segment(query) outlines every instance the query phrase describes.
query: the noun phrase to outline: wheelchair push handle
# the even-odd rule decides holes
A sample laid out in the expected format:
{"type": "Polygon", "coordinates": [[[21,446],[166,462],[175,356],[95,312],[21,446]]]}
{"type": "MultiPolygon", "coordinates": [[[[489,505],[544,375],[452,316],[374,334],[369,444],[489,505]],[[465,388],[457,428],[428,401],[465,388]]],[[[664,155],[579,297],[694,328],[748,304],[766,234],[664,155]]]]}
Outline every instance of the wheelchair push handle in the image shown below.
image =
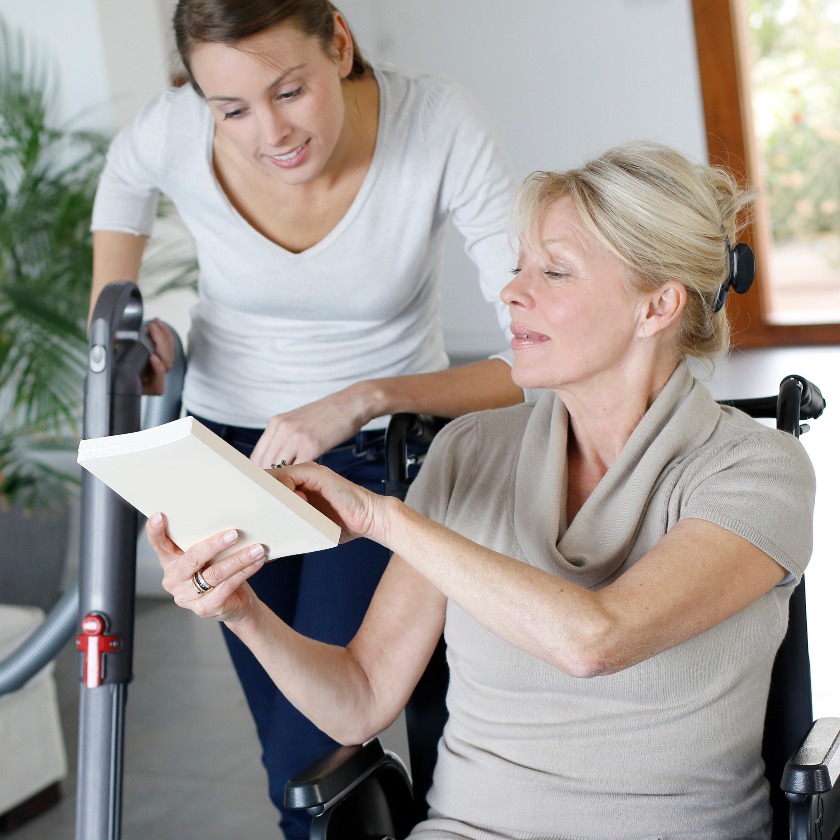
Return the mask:
{"type": "Polygon", "coordinates": [[[803,377],[796,375],[792,375],[783,380],[782,388],[788,379],[797,381],[801,387],[800,402],[800,410],[799,415],[801,420],[815,419],[821,416],[825,408],[826,404],[825,400],[819,388],[808,380],[803,377]]]}
{"type": "Polygon", "coordinates": [[[806,422],[800,425],[801,421],[818,418],[823,412],[825,407],[825,401],[817,386],[800,376],[791,374],[780,382],[776,416],[776,424],[778,428],[790,433],[797,437],[810,428],[806,422]]]}

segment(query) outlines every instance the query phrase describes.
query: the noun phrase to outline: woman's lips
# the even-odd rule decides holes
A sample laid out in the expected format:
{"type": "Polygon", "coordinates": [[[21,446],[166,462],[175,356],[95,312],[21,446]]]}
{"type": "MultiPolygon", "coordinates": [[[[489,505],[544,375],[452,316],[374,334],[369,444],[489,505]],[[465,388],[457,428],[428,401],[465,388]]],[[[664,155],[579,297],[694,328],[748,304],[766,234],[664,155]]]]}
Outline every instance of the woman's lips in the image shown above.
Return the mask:
{"type": "Polygon", "coordinates": [[[295,148],[286,153],[266,156],[272,164],[280,168],[293,168],[301,164],[307,153],[309,148],[309,139],[295,148]]]}
{"type": "Polygon", "coordinates": [[[512,349],[521,349],[541,344],[551,339],[547,336],[522,325],[515,324],[511,326],[511,332],[513,336],[511,343],[512,349]]]}

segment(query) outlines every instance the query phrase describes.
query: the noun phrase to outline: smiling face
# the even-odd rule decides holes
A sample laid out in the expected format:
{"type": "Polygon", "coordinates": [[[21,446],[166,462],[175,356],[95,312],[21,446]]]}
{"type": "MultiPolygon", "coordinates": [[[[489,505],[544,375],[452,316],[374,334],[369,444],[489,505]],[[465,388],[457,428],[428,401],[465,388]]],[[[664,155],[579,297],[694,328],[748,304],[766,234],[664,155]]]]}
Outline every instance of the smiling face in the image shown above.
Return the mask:
{"type": "Polygon", "coordinates": [[[307,183],[330,169],[340,157],[345,126],[345,106],[342,83],[352,67],[352,42],[344,20],[336,14],[336,33],[333,45],[335,56],[326,54],[318,40],[305,35],[291,23],[284,23],[232,45],[220,43],[200,43],[191,54],[191,70],[210,107],[216,124],[217,139],[229,150],[287,184],[307,183]]]}
{"type": "Polygon", "coordinates": [[[627,380],[625,369],[634,362],[639,342],[641,315],[646,305],[646,297],[631,285],[627,268],[584,228],[570,198],[564,197],[550,205],[541,216],[536,236],[537,247],[530,250],[524,244],[514,278],[501,293],[502,300],[509,306],[514,356],[513,379],[521,387],[561,390],[594,383],[619,387],[627,380]]]}

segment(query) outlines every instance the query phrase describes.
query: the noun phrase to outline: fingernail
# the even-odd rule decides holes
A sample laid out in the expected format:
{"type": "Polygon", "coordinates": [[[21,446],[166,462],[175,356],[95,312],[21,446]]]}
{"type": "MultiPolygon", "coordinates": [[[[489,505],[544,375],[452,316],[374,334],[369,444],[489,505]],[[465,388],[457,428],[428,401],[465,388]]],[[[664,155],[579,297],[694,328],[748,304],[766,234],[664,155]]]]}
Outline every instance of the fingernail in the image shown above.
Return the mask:
{"type": "Polygon", "coordinates": [[[162,516],[159,512],[153,514],[151,518],[151,523],[155,526],[159,526],[162,522],[162,516]]]}
{"type": "Polygon", "coordinates": [[[229,544],[235,542],[238,538],[238,533],[236,529],[231,529],[223,534],[222,538],[224,542],[229,544]]]}
{"type": "Polygon", "coordinates": [[[249,556],[255,559],[259,558],[265,554],[265,549],[260,545],[254,545],[249,550],[249,556]]]}

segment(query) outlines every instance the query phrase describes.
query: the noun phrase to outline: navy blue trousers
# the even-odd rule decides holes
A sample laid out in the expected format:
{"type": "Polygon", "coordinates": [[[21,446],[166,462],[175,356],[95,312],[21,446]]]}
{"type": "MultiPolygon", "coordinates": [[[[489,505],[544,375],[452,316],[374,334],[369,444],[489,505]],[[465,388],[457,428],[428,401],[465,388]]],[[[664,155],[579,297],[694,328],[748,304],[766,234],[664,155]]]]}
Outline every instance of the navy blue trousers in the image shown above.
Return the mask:
{"type": "MultiPolygon", "coordinates": [[[[390,555],[388,550],[368,540],[355,540],[332,549],[299,556],[282,558],[267,564],[249,580],[258,597],[288,624],[303,635],[331,644],[346,645],[356,633],[390,555]]],[[[223,626],[225,640],[255,723],[262,750],[262,760],[268,775],[270,797],[280,813],[280,826],[287,840],[307,840],[311,819],[305,810],[288,810],[283,807],[284,786],[290,777],[338,745],[316,727],[287,701],[245,645],[223,626]]],[[[369,490],[382,493],[385,475],[384,432],[364,432],[321,457],[319,462],[369,490]]],[[[200,421],[246,455],[250,455],[262,430],[224,426],[198,417],[200,421]]]]}

